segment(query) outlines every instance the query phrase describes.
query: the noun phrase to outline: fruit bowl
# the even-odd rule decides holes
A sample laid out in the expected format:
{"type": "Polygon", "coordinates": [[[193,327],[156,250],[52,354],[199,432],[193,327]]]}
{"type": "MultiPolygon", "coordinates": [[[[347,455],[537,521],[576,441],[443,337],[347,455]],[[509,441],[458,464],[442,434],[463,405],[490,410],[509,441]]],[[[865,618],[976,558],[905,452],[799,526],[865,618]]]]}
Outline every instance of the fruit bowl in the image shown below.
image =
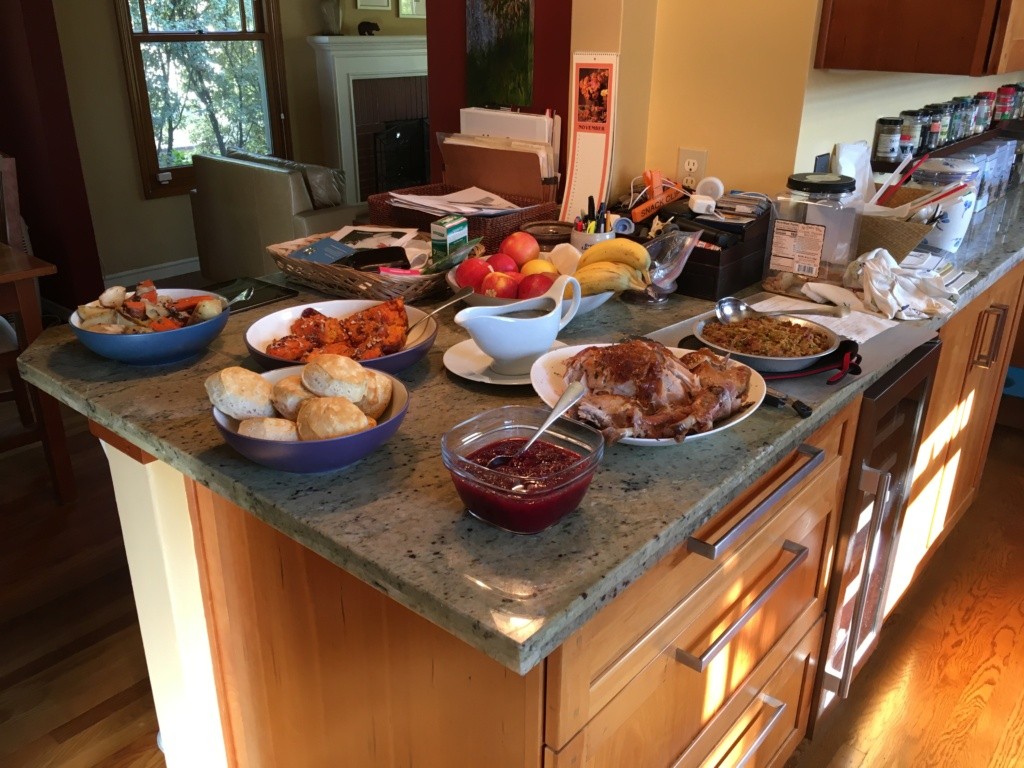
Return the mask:
{"type": "MultiPolygon", "coordinates": [[[[576,315],[584,314],[597,308],[614,296],[614,292],[608,291],[599,294],[582,297],[576,315]]],[[[481,294],[473,293],[463,300],[468,306],[501,306],[515,303],[519,299],[503,299],[486,296],[481,294]]],[[[450,288],[454,291],[461,290],[455,278],[455,268],[446,273],[446,280],[450,288]]]]}
{"type": "Polygon", "coordinates": [[[553,471],[541,466],[518,475],[511,464],[503,467],[511,472],[487,468],[473,459],[476,451],[499,450],[498,446],[508,440],[518,443],[532,435],[551,412],[546,408],[511,405],[488,410],[449,429],[441,438],[442,460],[451,475],[455,488],[470,514],[504,530],[524,534],[538,533],[554,524],[577,508],[584,497],[603,455],[604,441],[600,432],[586,425],[563,418],[557,420],[538,442],[570,454],[566,462],[553,471]]]}

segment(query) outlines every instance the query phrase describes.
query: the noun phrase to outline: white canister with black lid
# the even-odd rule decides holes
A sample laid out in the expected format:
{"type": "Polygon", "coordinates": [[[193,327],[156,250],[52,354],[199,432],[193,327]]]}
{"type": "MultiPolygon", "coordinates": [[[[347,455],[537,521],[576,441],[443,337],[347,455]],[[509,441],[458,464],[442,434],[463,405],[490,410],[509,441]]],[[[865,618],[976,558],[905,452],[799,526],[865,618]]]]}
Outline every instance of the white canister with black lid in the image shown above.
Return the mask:
{"type": "Polygon", "coordinates": [[[772,224],[767,253],[763,286],[768,290],[799,295],[800,286],[806,281],[841,284],[847,266],[857,255],[857,239],[863,202],[856,192],[856,182],[852,177],[831,173],[799,173],[789,176],[786,190],[778,194],[775,201],[775,218],[772,224]]]}
{"type": "Polygon", "coordinates": [[[963,182],[971,185],[961,194],[936,203],[936,208],[929,206],[922,210],[923,215],[934,223],[932,231],[927,234],[921,244],[956,253],[968,231],[977,202],[977,186],[980,180],[981,172],[979,165],[969,160],[958,158],[947,157],[926,159],[914,173],[908,186],[924,189],[936,189],[963,182]]]}

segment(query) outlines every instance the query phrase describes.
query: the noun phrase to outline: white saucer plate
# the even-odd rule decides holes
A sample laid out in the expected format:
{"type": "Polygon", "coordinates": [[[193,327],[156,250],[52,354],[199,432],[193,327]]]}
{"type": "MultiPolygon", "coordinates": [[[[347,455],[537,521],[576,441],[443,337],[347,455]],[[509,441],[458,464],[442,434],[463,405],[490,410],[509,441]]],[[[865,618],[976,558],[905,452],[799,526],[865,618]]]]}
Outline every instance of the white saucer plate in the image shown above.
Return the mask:
{"type": "MultiPolygon", "coordinates": [[[[567,360],[586,348],[610,346],[612,344],[587,344],[585,345],[569,346],[553,350],[540,357],[531,368],[530,381],[536,392],[547,405],[553,406],[566,387],[563,380],[567,360]]],[[[766,393],[766,385],[762,376],[751,368],[751,377],[745,401],[748,406],[729,417],[720,421],[709,431],[685,435],[683,442],[705,437],[727,429],[749,417],[763,401],[766,393]]],[[[675,439],[624,438],[618,442],[629,445],[653,447],[675,445],[679,444],[675,439]]],[[[692,350],[669,347],[669,351],[679,358],[692,350]]],[[[730,364],[735,366],[750,367],[730,359],[730,364]]]]}
{"type": "MultiPolygon", "coordinates": [[[[499,374],[490,369],[492,358],[485,354],[472,339],[468,339],[452,346],[444,353],[443,363],[447,370],[462,378],[483,383],[501,385],[531,385],[531,373],[514,376],[499,374]]],[[[555,341],[551,350],[556,350],[565,347],[564,343],[555,341]]]]}

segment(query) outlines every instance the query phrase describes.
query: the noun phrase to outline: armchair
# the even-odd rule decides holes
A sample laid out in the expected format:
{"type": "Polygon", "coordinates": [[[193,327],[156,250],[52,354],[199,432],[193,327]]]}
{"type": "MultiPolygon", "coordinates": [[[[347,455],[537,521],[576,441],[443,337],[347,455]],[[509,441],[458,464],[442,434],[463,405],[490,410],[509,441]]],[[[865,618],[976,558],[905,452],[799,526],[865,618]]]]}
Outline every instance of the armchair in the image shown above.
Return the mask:
{"type": "Polygon", "coordinates": [[[353,222],[355,217],[366,210],[365,205],[332,205],[315,208],[300,164],[291,163],[282,168],[277,158],[267,158],[268,163],[236,158],[208,155],[193,155],[196,185],[190,194],[201,274],[212,281],[228,280],[243,276],[259,276],[275,271],[277,267],[265,249],[270,245],[340,228],[353,222]]]}

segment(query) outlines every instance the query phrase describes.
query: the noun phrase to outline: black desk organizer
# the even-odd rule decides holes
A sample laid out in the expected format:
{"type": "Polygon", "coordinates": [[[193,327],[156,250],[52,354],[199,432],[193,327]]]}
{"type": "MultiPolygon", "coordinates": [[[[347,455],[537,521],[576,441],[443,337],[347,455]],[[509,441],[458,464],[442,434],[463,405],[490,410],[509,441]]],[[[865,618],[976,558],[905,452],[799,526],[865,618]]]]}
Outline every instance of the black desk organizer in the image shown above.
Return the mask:
{"type": "MultiPolygon", "coordinates": [[[[849,339],[842,339],[836,349],[831,353],[821,358],[805,368],[789,372],[761,373],[762,377],[767,381],[805,377],[822,373],[835,372],[827,378],[825,383],[830,385],[838,383],[847,375],[857,375],[861,374],[859,346],[856,341],[849,339]]],[[[684,349],[698,349],[704,345],[691,334],[678,341],[677,347],[684,349]]]]}
{"type": "MultiPolygon", "coordinates": [[[[708,248],[702,240],[693,250],[677,282],[677,293],[708,300],[714,300],[731,295],[742,289],[759,282],[763,277],[764,257],[769,226],[770,214],[765,213],[738,234],[739,240],[733,245],[719,249],[708,248]]],[[[694,225],[700,225],[700,221],[693,221],[694,225]]]]}

